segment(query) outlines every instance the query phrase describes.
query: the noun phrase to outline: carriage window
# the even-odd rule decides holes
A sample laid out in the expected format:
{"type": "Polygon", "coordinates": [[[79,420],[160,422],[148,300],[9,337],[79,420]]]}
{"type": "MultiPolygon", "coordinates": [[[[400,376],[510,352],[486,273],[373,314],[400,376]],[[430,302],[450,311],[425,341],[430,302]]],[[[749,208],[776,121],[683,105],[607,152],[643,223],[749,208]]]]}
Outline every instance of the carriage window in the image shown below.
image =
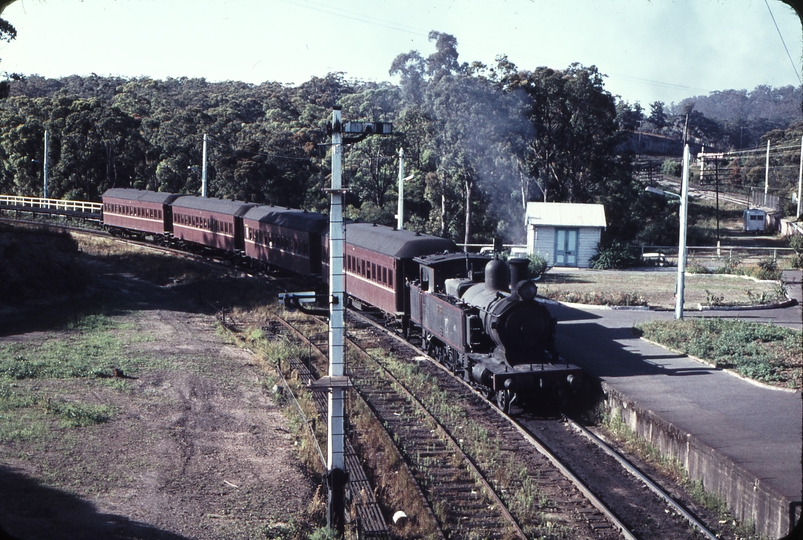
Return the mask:
{"type": "Polygon", "coordinates": [[[391,269],[388,270],[388,275],[389,279],[388,284],[391,286],[393,286],[393,270],[391,269]]]}
{"type": "Polygon", "coordinates": [[[388,268],[384,267],[382,269],[382,283],[386,285],[388,284],[387,277],[388,277],[387,273],[387,269],[388,268]]]}

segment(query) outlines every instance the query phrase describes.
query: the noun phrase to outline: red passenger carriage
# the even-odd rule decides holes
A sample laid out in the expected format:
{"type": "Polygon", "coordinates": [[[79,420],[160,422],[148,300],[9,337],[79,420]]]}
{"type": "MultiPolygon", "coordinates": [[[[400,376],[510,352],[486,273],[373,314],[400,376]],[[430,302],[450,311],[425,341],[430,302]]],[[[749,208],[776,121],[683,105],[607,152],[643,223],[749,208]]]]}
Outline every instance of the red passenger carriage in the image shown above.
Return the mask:
{"type": "Polygon", "coordinates": [[[174,194],[149,191],[119,188],[108,189],[102,196],[104,224],[112,231],[130,235],[144,235],[151,234],[161,236],[172,231],[171,203],[179,196],[174,194]]]}
{"type": "Polygon", "coordinates": [[[173,234],[176,239],[186,242],[233,253],[238,252],[242,253],[244,249],[244,231],[242,217],[247,211],[257,205],[236,201],[190,196],[180,196],[173,201],[173,234]]]}
{"type": "Polygon", "coordinates": [[[346,288],[350,297],[371,305],[389,314],[400,316],[405,314],[406,282],[418,279],[418,264],[413,262],[413,258],[422,255],[454,250],[456,245],[450,240],[383,226],[361,223],[349,223],[346,227],[345,258],[344,265],[346,273],[346,288]]]}
{"type": "Polygon", "coordinates": [[[328,217],[322,214],[280,207],[266,206],[258,206],[250,209],[243,216],[245,232],[245,254],[252,259],[304,275],[321,276],[324,239],[328,230],[328,217]]]}

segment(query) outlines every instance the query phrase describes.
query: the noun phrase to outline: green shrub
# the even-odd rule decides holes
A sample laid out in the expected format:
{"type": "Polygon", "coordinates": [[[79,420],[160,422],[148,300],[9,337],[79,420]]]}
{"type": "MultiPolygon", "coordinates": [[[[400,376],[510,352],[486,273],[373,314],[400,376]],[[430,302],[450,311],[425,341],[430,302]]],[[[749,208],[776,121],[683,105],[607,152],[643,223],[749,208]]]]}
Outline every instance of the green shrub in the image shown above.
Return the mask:
{"type": "Polygon", "coordinates": [[[676,321],[653,321],[639,324],[637,328],[641,336],[688,354],[704,359],[722,368],[732,369],[747,377],[766,382],[774,382],[794,388],[801,387],[800,357],[802,353],[800,331],[768,324],[716,318],[702,318],[676,321]]]}
{"type": "Polygon", "coordinates": [[[663,174],[678,177],[680,177],[682,173],[682,165],[680,162],[667,159],[663,162],[661,170],[663,174]]]}
{"type": "Polygon", "coordinates": [[[693,262],[688,263],[685,269],[687,273],[694,274],[709,274],[712,272],[702,264],[696,261],[691,261],[693,262]]]}
{"type": "Polygon", "coordinates": [[[541,253],[536,253],[528,255],[529,265],[529,272],[531,277],[538,277],[542,275],[547,271],[548,267],[547,260],[541,253]]]}
{"type": "Polygon", "coordinates": [[[789,238],[789,247],[794,250],[794,258],[792,263],[794,268],[803,268],[803,235],[794,235],[789,238]]]}
{"type": "Polygon", "coordinates": [[[640,258],[638,254],[627,245],[618,242],[614,242],[608,245],[598,245],[598,252],[595,256],[591,258],[591,267],[595,269],[619,269],[635,267],[639,264],[640,258]]]}
{"type": "Polygon", "coordinates": [[[758,266],[751,269],[751,275],[757,279],[766,280],[778,280],[781,276],[781,272],[775,259],[764,259],[758,262],[758,266]]]}
{"type": "Polygon", "coordinates": [[[714,270],[714,273],[719,274],[737,274],[737,269],[741,262],[741,259],[732,255],[730,255],[724,259],[725,265],[714,270]]]}

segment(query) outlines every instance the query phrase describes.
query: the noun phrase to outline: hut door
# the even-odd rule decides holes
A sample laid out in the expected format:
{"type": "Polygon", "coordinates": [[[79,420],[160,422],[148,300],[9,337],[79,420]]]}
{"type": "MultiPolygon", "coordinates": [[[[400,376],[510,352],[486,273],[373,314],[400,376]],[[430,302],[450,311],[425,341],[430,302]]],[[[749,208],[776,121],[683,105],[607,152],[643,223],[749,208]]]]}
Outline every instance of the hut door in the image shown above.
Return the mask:
{"type": "Polygon", "coordinates": [[[555,262],[555,266],[577,266],[577,255],[578,233],[578,229],[556,229],[556,239],[555,262]]]}

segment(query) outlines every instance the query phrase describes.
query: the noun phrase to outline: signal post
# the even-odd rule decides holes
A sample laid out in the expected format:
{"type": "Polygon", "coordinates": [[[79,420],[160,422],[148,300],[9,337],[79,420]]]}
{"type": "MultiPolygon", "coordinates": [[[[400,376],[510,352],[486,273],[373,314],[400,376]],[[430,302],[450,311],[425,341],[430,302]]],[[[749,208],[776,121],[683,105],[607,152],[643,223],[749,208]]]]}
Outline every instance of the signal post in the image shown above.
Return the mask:
{"type": "MultiPolygon", "coordinates": [[[[333,107],[332,122],[330,126],[332,156],[331,167],[332,175],[330,188],[326,190],[330,195],[329,266],[329,366],[328,375],[310,385],[311,390],[328,391],[328,435],[327,458],[328,508],[327,527],[343,535],[345,528],[345,487],[349,477],[345,469],[345,390],[351,386],[344,369],[345,349],[345,310],[346,300],[344,262],[345,252],[345,225],[343,217],[343,202],[346,191],[342,185],[342,145],[359,142],[372,134],[392,134],[392,124],[383,122],[349,122],[342,124],[340,107],[333,107]],[[345,133],[353,136],[344,138],[345,133]]],[[[311,292],[301,293],[288,293],[279,296],[288,308],[299,308],[303,312],[319,315],[324,310],[305,308],[304,304],[315,300],[315,294],[311,292]]]]}

